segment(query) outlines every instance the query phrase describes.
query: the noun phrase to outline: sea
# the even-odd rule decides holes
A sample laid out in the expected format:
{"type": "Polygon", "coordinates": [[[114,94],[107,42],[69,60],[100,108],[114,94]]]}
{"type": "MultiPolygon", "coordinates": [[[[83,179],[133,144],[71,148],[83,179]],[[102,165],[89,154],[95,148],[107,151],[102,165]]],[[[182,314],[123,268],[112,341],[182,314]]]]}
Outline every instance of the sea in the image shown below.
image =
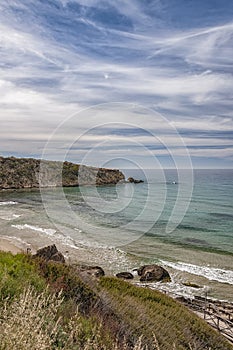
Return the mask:
{"type": "Polygon", "coordinates": [[[64,188],[10,190],[0,191],[0,237],[7,239],[19,247],[32,252],[44,246],[55,243],[65,256],[67,261],[102,266],[109,275],[124,271],[131,271],[135,276],[135,283],[139,283],[135,270],[145,264],[159,264],[168,270],[172,280],[168,283],[149,283],[143,286],[161,290],[175,296],[193,297],[197,295],[233,302],[233,169],[197,169],[192,171],[170,169],[164,170],[123,169],[124,174],[145,181],[139,184],[123,183],[113,186],[88,186],[64,188]]]}

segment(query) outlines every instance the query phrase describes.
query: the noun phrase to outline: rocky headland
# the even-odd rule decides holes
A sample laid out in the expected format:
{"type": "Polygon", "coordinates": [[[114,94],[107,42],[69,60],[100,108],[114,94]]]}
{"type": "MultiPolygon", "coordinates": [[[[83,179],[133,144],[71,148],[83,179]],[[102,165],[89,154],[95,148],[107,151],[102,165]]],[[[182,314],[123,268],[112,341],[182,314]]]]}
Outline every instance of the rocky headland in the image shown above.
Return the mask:
{"type": "Polygon", "coordinates": [[[97,168],[95,167],[85,166],[68,162],[50,161],[30,158],[0,157],[0,190],[5,189],[19,189],[28,188],[51,187],[57,187],[61,186],[68,187],[72,187],[82,185],[110,185],[125,181],[124,173],[116,169],[97,168]]]}

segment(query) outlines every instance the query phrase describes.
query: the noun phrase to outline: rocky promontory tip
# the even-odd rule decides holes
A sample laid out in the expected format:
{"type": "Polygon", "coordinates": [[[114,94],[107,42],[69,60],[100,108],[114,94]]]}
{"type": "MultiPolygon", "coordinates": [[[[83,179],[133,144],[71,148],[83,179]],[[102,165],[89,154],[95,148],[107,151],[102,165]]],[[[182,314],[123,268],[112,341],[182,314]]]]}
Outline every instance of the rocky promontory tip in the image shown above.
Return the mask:
{"type": "Polygon", "coordinates": [[[130,177],[126,180],[130,183],[139,184],[140,183],[144,183],[144,181],[143,180],[139,180],[132,178],[134,177],[130,177]]]}
{"type": "Polygon", "coordinates": [[[125,180],[124,174],[120,171],[116,169],[99,168],[71,163],[72,162],[64,162],[43,160],[30,158],[0,157],[0,189],[14,189],[48,187],[73,187],[83,185],[113,185],[125,180]]]}

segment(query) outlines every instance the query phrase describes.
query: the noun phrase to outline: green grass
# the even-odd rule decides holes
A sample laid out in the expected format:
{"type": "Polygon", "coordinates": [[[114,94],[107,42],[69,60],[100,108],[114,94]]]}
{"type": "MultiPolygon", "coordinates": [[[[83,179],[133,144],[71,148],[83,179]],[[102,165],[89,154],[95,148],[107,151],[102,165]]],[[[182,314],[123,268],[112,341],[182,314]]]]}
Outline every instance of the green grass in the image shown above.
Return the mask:
{"type": "Polygon", "coordinates": [[[39,349],[70,350],[200,350],[229,350],[233,348],[226,340],[185,307],[162,293],[145,288],[139,288],[129,283],[115,278],[105,277],[95,281],[91,280],[83,281],[77,273],[75,267],[53,262],[46,262],[40,259],[35,259],[30,256],[22,254],[13,255],[9,253],[0,252],[0,350],[35,350],[39,349]],[[54,332],[51,338],[51,328],[54,332]],[[32,342],[33,336],[37,341],[32,342]]]}
{"type": "Polygon", "coordinates": [[[61,349],[78,350],[85,349],[89,350],[100,349],[106,350],[114,348],[116,340],[112,334],[102,327],[101,319],[90,312],[97,301],[97,297],[93,291],[81,281],[74,269],[70,266],[53,262],[46,262],[40,259],[35,259],[30,256],[23,254],[12,255],[11,253],[0,252],[0,350],[49,349],[61,349]],[[51,328],[56,329],[56,337],[50,340],[51,328]],[[38,340],[38,344],[31,343],[31,336],[38,340]],[[52,327],[48,327],[48,320],[50,325],[52,327]],[[39,323],[40,328],[36,329],[39,323]],[[73,334],[72,339],[68,338],[73,334]],[[63,299],[59,303],[59,298],[63,299]]]}
{"type": "Polygon", "coordinates": [[[38,267],[29,257],[24,254],[13,255],[10,253],[4,252],[0,252],[0,300],[6,298],[12,298],[18,296],[22,292],[24,288],[30,285],[34,287],[38,291],[42,291],[46,286],[46,282],[44,278],[40,276],[38,271],[38,267]]]}
{"type": "Polygon", "coordinates": [[[166,295],[158,291],[151,290],[147,288],[139,288],[129,283],[115,278],[106,277],[101,279],[100,284],[100,290],[107,292],[112,308],[118,316],[123,321],[125,329],[127,329],[130,336],[134,339],[140,334],[143,334],[146,343],[151,345],[153,349],[152,340],[152,334],[155,334],[161,350],[166,350],[174,348],[178,350],[190,349],[227,350],[233,348],[229,343],[202,320],[182,305],[166,295]]]}

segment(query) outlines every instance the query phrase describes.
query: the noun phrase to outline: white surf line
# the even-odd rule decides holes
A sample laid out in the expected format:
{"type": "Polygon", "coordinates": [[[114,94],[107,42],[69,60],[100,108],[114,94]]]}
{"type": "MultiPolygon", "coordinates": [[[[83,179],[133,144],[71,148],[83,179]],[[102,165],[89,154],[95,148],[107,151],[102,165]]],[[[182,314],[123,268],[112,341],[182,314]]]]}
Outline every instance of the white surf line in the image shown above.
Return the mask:
{"type": "Polygon", "coordinates": [[[11,226],[20,230],[28,229],[44,234],[57,240],[58,242],[63,244],[71,248],[80,250],[81,248],[75,245],[75,241],[69,236],[66,236],[59,233],[54,229],[43,228],[36,226],[35,226],[28,224],[25,224],[21,225],[11,225],[11,226]]]}
{"type": "Polygon", "coordinates": [[[18,202],[12,201],[0,201],[0,206],[10,205],[14,205],[18,204],[18,202]]]}
{"type": "Polygon", "coordinates": [[[30,229],[38,232],[44,233],[50,236],[53,236],[56,232],[56,230],[52,229],[46,229],[35,226],[33,226],[28,224],[24,224],[22,225],[11,225],[11,226],[20,230],[26,229],[30,229]]]}
{"type": "Polygon", "coordinates": [[[162,260],[159,261],[164,265],[175,269],[181,271],[190,273],[195,275],[202,276],[210,280],[219,281],[217,282],[232,284],[233,286],[233,271],[223,269],[204,266],[200,266],[182,262],[170,262],[162,260]]]}

